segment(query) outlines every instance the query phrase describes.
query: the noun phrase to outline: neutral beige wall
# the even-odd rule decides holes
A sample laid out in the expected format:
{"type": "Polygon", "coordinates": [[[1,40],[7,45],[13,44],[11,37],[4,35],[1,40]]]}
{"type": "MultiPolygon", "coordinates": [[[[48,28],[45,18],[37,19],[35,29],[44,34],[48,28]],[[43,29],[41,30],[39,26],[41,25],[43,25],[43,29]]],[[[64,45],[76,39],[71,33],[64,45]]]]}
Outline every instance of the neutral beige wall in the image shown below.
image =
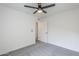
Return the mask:
{"type": "Polygon", "coordinates": [[[3,54],[13,50],[17,50],[16,49],[24,47],[35,43],[35,20],[33,16],[32,18],[32,16],[25,13],[20,12],[13,9],[1,6],[0,7],[0,54],[3,54]]]}
{"type": "Polygon", "coordinates": [[[79,52],[79,8],[77,8],[73,9],[67,10],[53,14],[49,17],[48,18],[44,18],[44,20],[47,20],[48,24],[48,43],[54,44],[59,46],[62,47],[73,50],[79,52]]]}

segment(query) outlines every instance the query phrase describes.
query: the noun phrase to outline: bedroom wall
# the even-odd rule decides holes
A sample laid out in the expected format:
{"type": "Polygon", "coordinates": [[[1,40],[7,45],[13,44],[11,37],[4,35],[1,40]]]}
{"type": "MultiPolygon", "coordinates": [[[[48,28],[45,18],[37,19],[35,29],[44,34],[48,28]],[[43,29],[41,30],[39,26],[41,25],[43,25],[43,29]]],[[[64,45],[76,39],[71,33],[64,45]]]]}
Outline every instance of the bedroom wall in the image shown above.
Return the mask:
{"type": "Polygon", "coordinates": [[[48,43],[49,43],[62,47],[75,51],[79,52],[79,8],[73,8],[75,9],[66,10],[56,13],[51,14],[49,17],[43,19],[43,20],[47,20],[48,24],[48,43]]]}
{"type": "Polygon", "coordinates": [[[20,49],[18,48],[26,47],[27,46],[35,43],[35,18],[33,16],[29,15],[26,13],[21,12],[13,9],[2,6],[0,6],[0,55],[3,54],[4,54],[13,50],[20,49]]]}

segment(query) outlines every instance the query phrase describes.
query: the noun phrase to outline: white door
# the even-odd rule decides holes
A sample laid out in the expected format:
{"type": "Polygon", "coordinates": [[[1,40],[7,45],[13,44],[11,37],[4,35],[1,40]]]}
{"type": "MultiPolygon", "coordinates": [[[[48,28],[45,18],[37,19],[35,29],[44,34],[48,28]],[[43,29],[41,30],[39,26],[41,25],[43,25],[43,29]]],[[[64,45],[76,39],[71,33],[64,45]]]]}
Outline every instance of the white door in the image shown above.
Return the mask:
{"type": "Polygon", "coordinates": [[[48,36],[47,27],[47,22],[45,21],[40,21],[39,19],[38,24],[38,40],[45,42],[47,42],[47,37],[48,39],[47,34],[48,36]]]}

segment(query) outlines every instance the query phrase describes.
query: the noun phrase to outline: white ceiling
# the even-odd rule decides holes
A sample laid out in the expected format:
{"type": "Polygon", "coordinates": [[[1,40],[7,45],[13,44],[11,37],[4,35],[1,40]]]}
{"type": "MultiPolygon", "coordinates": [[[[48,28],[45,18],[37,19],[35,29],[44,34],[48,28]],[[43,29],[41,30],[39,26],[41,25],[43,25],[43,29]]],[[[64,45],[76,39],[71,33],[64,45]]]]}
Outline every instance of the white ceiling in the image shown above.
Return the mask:
{"type": "MultiPolygon", "coordinates": [[[[28,13],[33,15],[33,13],[35,10],[36,9],[28,8],[24,7],[24,5],[34,6],[37,7],[39,5],[36,3],[0,3],[0,5],[1,5],[11,8],[18,10],[23,12],[28,13]]],[[[42,4],[43,6],[48,4],[42,4]]]]}
{"type": "MultiPolygon", "coordinates": [[[[1,5],[11,8],[15,9],[22,12],[27,13],[31,15],[35,15],[32,13],[36,10],[35,9],[29,8],[25,8],[24,5],[37,6],[37,4],[35,3],[0,3],[0,5],[1,5]]],[[[79,3],[56,3],[56,6],[54,7],[49,8],[45,9],[47,11],[47,15],[50,14],[58,12],[65,10],[77,8],[79,8],[79,3]]],[[[42,6],[48,5],[50,4],[44,3],[43,2],[42,6]]]]}

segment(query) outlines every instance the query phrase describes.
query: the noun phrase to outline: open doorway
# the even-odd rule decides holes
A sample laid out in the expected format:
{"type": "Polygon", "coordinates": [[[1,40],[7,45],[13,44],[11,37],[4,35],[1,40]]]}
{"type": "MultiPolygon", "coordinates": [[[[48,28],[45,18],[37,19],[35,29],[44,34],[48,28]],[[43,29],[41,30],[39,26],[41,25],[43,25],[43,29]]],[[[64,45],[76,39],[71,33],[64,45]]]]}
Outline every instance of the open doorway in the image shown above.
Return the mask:
{"type": "Polygon", "coordinates": [[[47,35],[48,36],[47,26],[47,22],[43,20],[38,20],[36,23],[36,41],[38,41],[39,40],[47,43],[48,42],[47,38],[48,39],[47,35]]]}
{"type": "Polygon", "coordinates": [[[37,43],[38,39],[38,22],[36,22],[36,26],[35,27],[36,31],[35,32],[36,36],[35,40],[37,43]]]}

